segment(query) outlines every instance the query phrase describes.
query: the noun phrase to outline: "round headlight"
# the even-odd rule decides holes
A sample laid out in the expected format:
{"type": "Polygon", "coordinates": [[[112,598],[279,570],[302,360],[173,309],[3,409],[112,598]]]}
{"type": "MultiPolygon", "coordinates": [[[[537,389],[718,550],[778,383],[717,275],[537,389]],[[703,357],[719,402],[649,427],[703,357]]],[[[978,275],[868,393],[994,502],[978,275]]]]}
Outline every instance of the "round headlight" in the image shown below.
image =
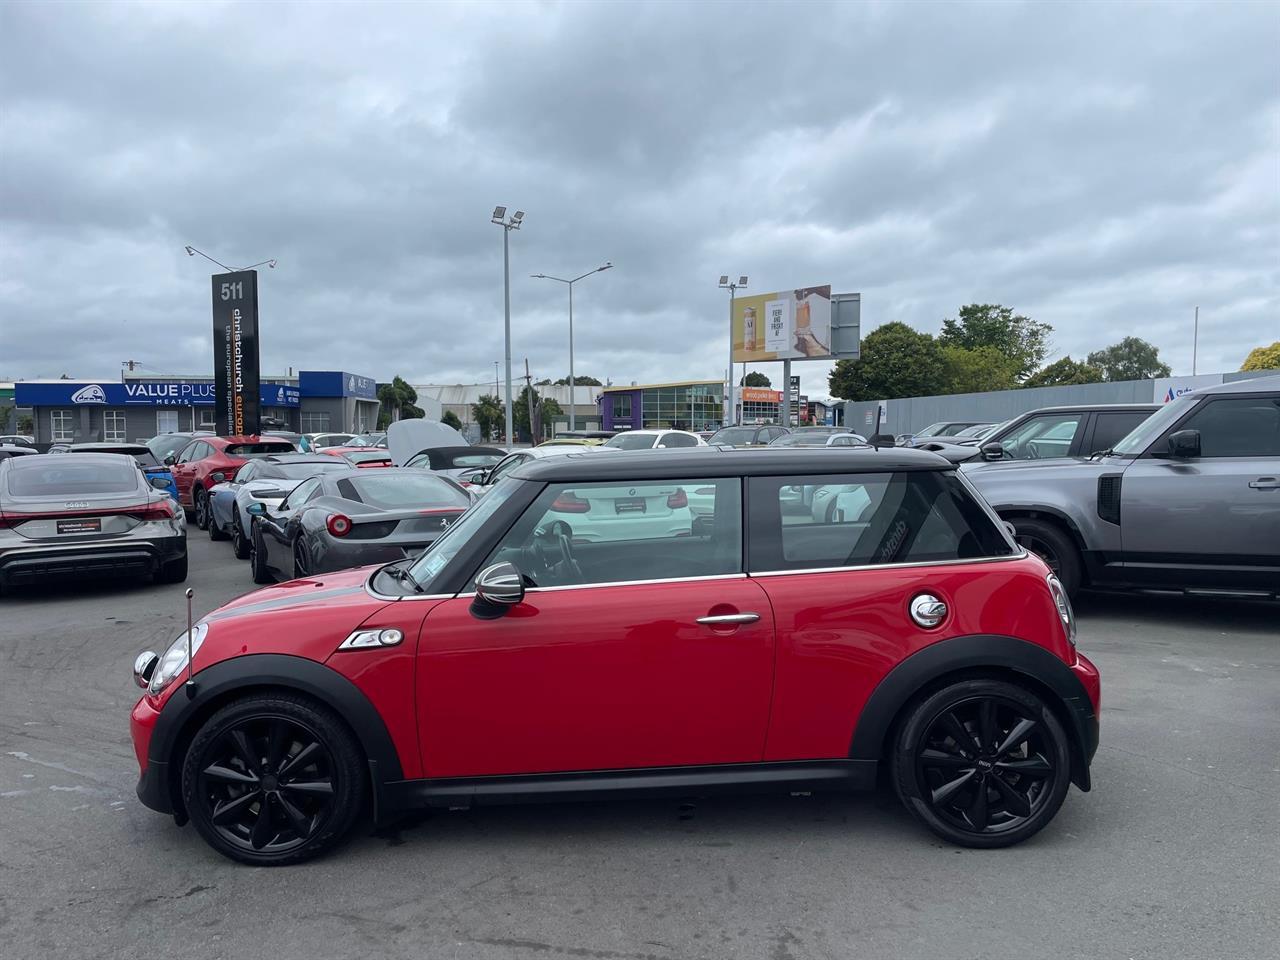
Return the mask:
{"type": "MultiPolygon", "coordinates": [[[[152,672],[148,692],[153,696],[159,695],[175,680],[186,667],[188,662],[188,636],[184,630],[172,643],[162,656],[152,672]]],[[[190,646],[192,657],[198,651],[208,632],[208,623],[200,623],[191,631],[190,646]]]]}

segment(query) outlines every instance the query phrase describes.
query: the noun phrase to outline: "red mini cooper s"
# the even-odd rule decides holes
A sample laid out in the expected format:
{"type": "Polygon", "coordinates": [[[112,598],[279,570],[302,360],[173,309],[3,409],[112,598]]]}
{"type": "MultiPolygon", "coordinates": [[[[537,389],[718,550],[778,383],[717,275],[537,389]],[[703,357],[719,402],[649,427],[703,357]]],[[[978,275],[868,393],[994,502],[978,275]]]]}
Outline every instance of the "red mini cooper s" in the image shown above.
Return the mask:
{"type": "Polygon", "coordinates": [[[416,807],[664,793],[687,796],[726,790],[869,789],[882,770],[910,812],[942,838],[970,847],[1000,847],[1026,839],[1051,821],[1073,782],[1085,791],[1098,738],[1099,675],[1076,649],[1073,613],[1061,586],[1041,560],[1023,551],[950,463],[925,451],[780,448],[776,451],[698,450],[549,458],[515,468],[422,555],[387,564],[292,581],[243,596],[202,619],[163,652],[139,654],[133,672],[145,692],[130,716],[144,804],[194,826],[220,853],[253,865],[301,862],[338,843],[364,811],[379,822],[416,807]]]}

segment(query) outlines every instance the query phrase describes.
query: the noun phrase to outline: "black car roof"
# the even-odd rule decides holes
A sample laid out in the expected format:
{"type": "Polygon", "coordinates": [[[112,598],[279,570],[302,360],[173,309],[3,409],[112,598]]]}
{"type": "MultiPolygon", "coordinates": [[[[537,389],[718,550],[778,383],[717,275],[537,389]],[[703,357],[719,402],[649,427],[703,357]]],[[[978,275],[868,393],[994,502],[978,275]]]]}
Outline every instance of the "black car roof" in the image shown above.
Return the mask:
{"type": "Polygon", "coordinates": [[[905,448],[782,448],[764,447],[757,450],[742,450],[713,447],[682,450],[620,452],[613,456],[573,454],[531,461],[514,468],[509,475],[524,479],[543,481],[576,481],[720,477],[729,476],[765,476],[859,472],[927,471],[955,469],[948,460],[930,452],[905,448]]]}

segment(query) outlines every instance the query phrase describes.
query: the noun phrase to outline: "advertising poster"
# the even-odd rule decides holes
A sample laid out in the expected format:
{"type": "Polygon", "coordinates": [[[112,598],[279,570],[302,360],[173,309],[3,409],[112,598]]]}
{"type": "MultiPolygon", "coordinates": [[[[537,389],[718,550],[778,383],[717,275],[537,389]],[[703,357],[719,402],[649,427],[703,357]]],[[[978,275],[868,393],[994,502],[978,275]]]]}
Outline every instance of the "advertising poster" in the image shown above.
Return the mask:
{"type": "Polygon", "coordinates": [[[215,426],[218,436],[254,435],[260,431],[260,390],[257,277],[256,271],[242,271],[212,276],[215,426]]]}
{"type": "Polygon", "coordinates": [[[827,285],[735,298],[733,312],[733,362],[760,362],[789,359],[825,359],[832,356],[831,335],[831,286],[827,285]]]}

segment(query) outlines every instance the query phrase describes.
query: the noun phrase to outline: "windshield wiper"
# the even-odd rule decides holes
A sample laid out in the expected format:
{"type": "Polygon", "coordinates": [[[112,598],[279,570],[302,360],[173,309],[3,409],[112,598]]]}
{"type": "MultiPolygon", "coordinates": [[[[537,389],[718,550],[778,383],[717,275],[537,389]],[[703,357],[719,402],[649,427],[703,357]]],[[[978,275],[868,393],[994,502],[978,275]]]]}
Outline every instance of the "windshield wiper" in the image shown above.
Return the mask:
{"type": "MultiPolygon", "coordinates": [[[[424,588],[413,576],[408,569],[397,566],[397,564],[407,562],[403,560],[392,563],[381,569],[387,572],[399,581],[407,583],[413,588],[416,593],[421,594],[425,592],[424,588]]],[[[407,561],[413,558],[406,558],[407,561]]]]}
{"type": "Polygon", "coordinates": [[[1093,452],[1088,459],[1091,460],[1100,459],[1114,455],[1114,448],[1106,448],[1108,449],[1093,452]]]}

